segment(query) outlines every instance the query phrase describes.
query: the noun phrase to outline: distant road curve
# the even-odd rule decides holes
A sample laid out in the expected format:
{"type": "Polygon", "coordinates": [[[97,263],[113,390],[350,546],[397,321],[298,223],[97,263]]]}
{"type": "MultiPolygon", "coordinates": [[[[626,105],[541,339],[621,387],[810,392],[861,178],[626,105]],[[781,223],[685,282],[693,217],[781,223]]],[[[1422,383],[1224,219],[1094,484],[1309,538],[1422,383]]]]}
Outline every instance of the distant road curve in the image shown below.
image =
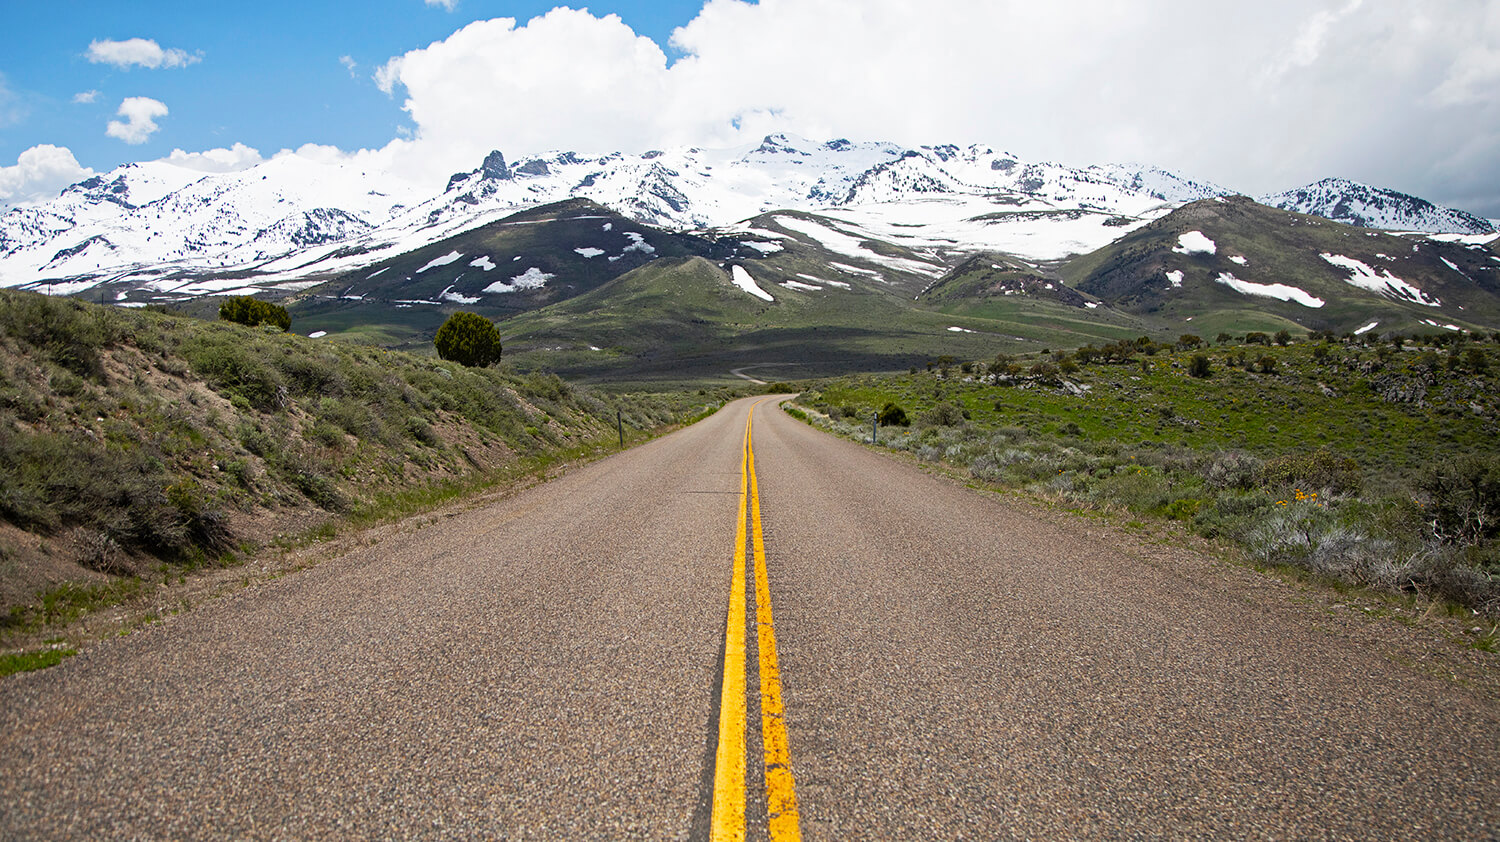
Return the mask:
{"type": "MultiPolygon", "coordinates": [[[[377,531],[378,543],[88,649],[57,667],[0,681],[0,838],[707,838],[710,831],[730,592],[745,475],[747,418],[754,408],[753,453],[769,601],[774,601],[786,764],[794,780],[801,835],[809,840],[1084,837],[1493,838],[1500,827],[1500,707],[1492,698],[1351,639],[1340,618],[1296,602],[1278,580],[1136,540],[1106,527],[1039,514],[809,428],[757,397],[736,402],[691,428],[426,526],[377,531]]],[[[754,581],[745,581],[745,821],[752,838],[768,838],[754,581]]]]}

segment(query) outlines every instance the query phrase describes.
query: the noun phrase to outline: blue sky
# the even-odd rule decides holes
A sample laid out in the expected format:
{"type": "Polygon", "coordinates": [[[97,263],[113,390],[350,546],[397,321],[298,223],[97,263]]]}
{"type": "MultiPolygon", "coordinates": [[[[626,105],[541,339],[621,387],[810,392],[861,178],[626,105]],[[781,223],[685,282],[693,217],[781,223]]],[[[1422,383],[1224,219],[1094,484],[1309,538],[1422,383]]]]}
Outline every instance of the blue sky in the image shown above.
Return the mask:
{"type": "Polygon", "coordinates": [[[1072,0],[1060,4],[1025,0],[642,0],[589,3],[587,12],[516,0],[379,0],[335,4],[278,0],[243,3],[0,0],[0,206],[41,199],[90,173],[183,150],[207,166],[242,167],[305,143],[328,147],[315,154],[367,154],[372,164],[439,190],[449,173],[473,168],[493,148],[513,157],[555,150],[601,153],[685,145],[722,146],[750,142],[771,131],[914,144],[983,144],[1031,159],[1078,165],[1112,162],[1147,163],[1255,196],[1337,176],[1400,190],[1493,218],[1500,217],[1500,3],[1493,0],[1202,0],[1072,0]],[[120,63],[144,45],[173,67],[120,63]]]}
{"type": "MultiPolygon", "coordinates": [[[[557,3],[457,0],[452,11],[420,0],[364,0],[358,3],[294,2],[275,0],[241,3],[5,0],[5,25],[0,30],[0,163],[12,163],[23,150],[43,142],[69,147],[82,165],[103,171],[125,162],[165,156],[175,148],[193,151],[242,143],[267,153],[312,142],[352,149],[384,146],[407,121],[399,101],[377,89],[370,75],[391,57],[445,38],[470,21],[512,16],[522,23],[553,8],[557,3]],[[86,59],[91,41],[148,38],[164,49],[179,49],[201,60],[186,66],[168,69],[120,68],[86,59]],[[147,141],[133,146],[105,135],[106,126],[125,97],[150,97],[171,109],[147,141]],[[74,103],[75,94],[98,91],[93,103],[74,103]],[[352,73],[340,60],[347,55],[356,64],[352,73]]],[[[702,5],[701,0],[620,0],[586,4],[596,15],[616,14],[637,32],[666,47],[672,30],[688,22],[702,5]]]]}

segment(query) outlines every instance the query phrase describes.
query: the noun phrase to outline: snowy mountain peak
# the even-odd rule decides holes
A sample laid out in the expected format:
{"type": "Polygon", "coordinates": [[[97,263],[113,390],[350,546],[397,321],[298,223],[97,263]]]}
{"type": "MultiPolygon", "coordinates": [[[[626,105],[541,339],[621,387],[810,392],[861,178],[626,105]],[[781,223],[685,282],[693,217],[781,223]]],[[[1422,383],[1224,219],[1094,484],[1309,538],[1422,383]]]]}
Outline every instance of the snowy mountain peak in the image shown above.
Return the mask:
{"type": "Polygon", "coordinates": [[[1435,205],[1423,199],[1393,190],[1373,187],[1347,179],[1328,178],[1301,188],[1261,197],[1258,202],[1285,210],[1320,216],[1353,225],[1386,230],[1457,234],[1495,234],[1495,227],[1488,221],[1462,211],[1435,205]]]}
{"type": "MultiPolygon", "coordinates": [[[[781,133],[732,148],[679,147],[636,154],[551,152],[508,159],[498,150],[486,154],[475,169],[453,175],[440,193],[373,170],[361,158],[284,153],[240,171],[208,173],[164,161],[130,164],[74,185],[50,202],[13,209],[0,218],[0,286],[52,285],[78,291],[104,281],[126,286],[144,275],[212,273],[234,283],[307,285],[311,279],[348,271],[538,206],[570,199],[588,199],[643,224],[680,230],[723,228],[760,236],[747,221],[775,211],[807,211],[938,260],[940,255],[993,250],[1041,261],[1091,251],[1187,202],[1226,195],[1229,191],[1150,166],[1115,164],[1077,168],[1054,163],[1033,163],[987,146],[943,144],[914,147],[839,138],[822,142],[781,133]]],[[[1311,213],[1396,208],[1406,215],[1379,217],[1391,227],[1439,230],[1443,220],[1466,219],[1467,230],[1493,230],[1488,223],[1408,196],[1330,180],[1298,191],[1311,213]]]]}

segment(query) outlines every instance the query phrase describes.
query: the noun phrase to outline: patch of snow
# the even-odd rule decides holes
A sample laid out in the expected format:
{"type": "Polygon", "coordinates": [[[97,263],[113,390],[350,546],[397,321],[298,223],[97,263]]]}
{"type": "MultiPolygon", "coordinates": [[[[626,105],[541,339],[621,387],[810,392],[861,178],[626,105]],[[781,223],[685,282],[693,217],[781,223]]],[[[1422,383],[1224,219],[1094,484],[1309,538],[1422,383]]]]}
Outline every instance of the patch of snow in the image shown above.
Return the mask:
{"type": "Polygon", "coordinates": [[[798,277],[815,283],[821,285],[832,286],[844,289],[851,289],[851,285],[842,281],[824,279],[819,277],[801,273],[798,273],[798,277]]]}
{"type": "Polygon", "coordinates": [[[1229,260],[1241,266],[1248,266],[1248,259],[1240,255],[1236,255],[1229,257],[1229,260]]]}
{"type": "Polygon", "coordinates": [[[415,274],[420,274],[430,269],[450,264],[460,259],[463,255],[457,251],[453,251],[445,255],[434,259],[430,261],[424,266],[417,270],[415,274]]]}
{"type": "Polygon", "coordinates": [[[1356,335],[1362,335],[1376,328],[1379,324],[1378,319],[1352,332],[1356,335]]]}
{"type": "Polygon", "coordinates": [[[602,230],[607,232],[612,230],[613,226],[611,222],[607,222],[602,225],[602,230]]]}
{"type": "Polygon", "coordinates": [[[1322,252],[1320,256],[1327,262],[1351,272],[1351,276],[1346,280],[1351,285],[1393,298],[1410,301],[1432,307],[1441,306],[1441,301],[1385,270],[1378,274],[1372,268],[1360,261],[1345,256],[1322,252]]]}
{"type": "Polygon", "coordinates": [[[377,276],[389,270],[389,266],[383,268],[378,270],[367,276],[366,280],[372,279],[377,276]]]}
{"type": "Polygon", "coordinates": [[[785,280],[780,285],[789,289],[807,291],[822,291],[823,287],[792,280],[785,280]]]}
{"type": "Polygon", "coordinates": [[[896,270],[934,277],[944,274],[946,270],[942,267],[915,260],[885,256],[865,247],[863,238],[839,230],[827,224],[790,216],[777,216],[773,219],[783,227],[805,235],[830,251],[843,255],[864,259],[896,270]]]}
{"type": "Polygon", "coordinates": [[[480,268],[487,272],[497,268],[488,255],[483,255],[470,262],[470,266],[480,268]]]}
{"type": "Polygon", "coordinates": [[[447,301],[466,305],[476,303],[481,299],[477,297],[467,297],[452,291],[454,285],[450,285],[438,295],[438,299],[442,301],[447,301]]]}
{"type": "Polygon", "coordinates": [[[1166,277],[1174,288],[1180,288],[1183,284],[1185,277],[1185,272],[1181,270],[1173,270],[1165,273],[1166,277]]]}
{"type": "Polygon", "coordinates": [[[753,278],[743,266],[737,264],[731,267],[731,277],[734,284],[750,294],[767,301],[774,301],[773,297],[758,286],[753,278]]]}
{"type": "Polygon", "coordinates": [[[1085,302],[1085,307],[1089,309],[1095,309],[1100,305],[1096,302],[1085,302]]]}
{"type": "Polygon", "coordinates": [[[1422,323],[1435,327],[1457,332],[1463,332],[1463,329],[1456,325],[1452,324],[1440,324],[1437,322],[1430,319],[1422,319],[1422,323]]]}
{"type": "Polygon", "coordinates": [[[605,250],[592,247],[580,247],[573,250],[584,258],[590,259],[605,254],[605,250]]]}
{"type": "Polygon", "coordinates": [[[783,233],[772,231],[766,229],[750,228],[746,228],[746,233],[771,239],[790,239],[789,235],[783,233]]]}
{"type": "Polygon", "coordinates": [[[1179,245],[1171,250],[1175,253],[1188,255],[1195,254],[1216,254],[1217,248],[1215,243],[1201,232],[1196,230],[1181,234],[1178,239],[1179,245]]]}
{"type": "Polygon", "coordinates": [[[604,350],[597,346],[593,345],[589,345],[588,348],[591,351],[598,352],[604,350]]]}
{"type": "Polygon", "coordinates": [[[646,242],[644,236],[637,232],[624,232],[626,237],[631,240],[631,244],[625,248],[623,253],[628,253],[633,251],[645,254],[650,254],[656,251],[655,247],[646,242]]]}
{"type": "Polygon", "coordinates": [[[830,262],[829,265],[841,271],[851,274],[860,275],[884,281],[883,277],[879,272],[836,262],[830,262]]]}
{"type": "Polygon", "coordinates": [[[509,283],[502,281],[497,281],[482,289],[481,293],[507,293],[522,290],[541,288],[556,275],[543,272],[538,267],[530,267],[523,274],[512,277],[509,283]]]}
{"type": "Polygon", "coordinates": [[[975,331],[956,326],[951,326],[946,329],[951,332],[966,333],[975,333],[975,331]]]}
{"type": "Polygon", "coordinates": [[[1230,273],[1225,272],[1220,274],[1216,280],[1242,294],[1264,297],[1293,302],[1309,308],[1322,308],[1326,302],[1296,287],[1280,284],[1261,284],[1240,280],[1230,273]]]}
{"type": "Polygon", "coordinates": [[[1440,260],[1453,271],[1468,279],[1473,280],[1465,273],[1455,264],[1444,257],[1440,257],[1440,260]]]}
{"type": "Polygon", "coordinates": [[[326,336],[328,332],[319,330],[308,334],[308,338],[321,338],[326,336]]]}
{"type": "Polygon", "coordinates": [[[742,245],[756,250],[763,254],[774,254],[782,251],[786,248],[779,243],[766,242],[742,241],[742,245]]]}

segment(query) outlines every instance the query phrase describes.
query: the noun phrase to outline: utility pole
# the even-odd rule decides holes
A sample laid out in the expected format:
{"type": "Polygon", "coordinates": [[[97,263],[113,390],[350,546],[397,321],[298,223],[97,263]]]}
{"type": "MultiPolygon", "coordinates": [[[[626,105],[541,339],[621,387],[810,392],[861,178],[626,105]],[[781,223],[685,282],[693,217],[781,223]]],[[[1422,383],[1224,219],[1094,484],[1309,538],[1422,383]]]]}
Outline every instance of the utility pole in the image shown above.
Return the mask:
{"type": "Polygon", "coordinates": [[[878,413],[872,413],[872,443],[878,445],[878,413]]]}

